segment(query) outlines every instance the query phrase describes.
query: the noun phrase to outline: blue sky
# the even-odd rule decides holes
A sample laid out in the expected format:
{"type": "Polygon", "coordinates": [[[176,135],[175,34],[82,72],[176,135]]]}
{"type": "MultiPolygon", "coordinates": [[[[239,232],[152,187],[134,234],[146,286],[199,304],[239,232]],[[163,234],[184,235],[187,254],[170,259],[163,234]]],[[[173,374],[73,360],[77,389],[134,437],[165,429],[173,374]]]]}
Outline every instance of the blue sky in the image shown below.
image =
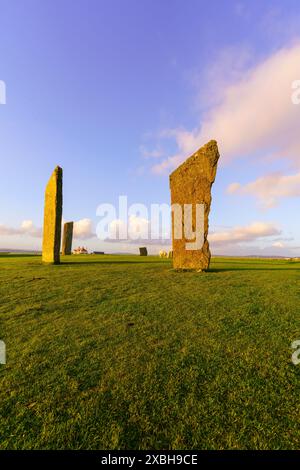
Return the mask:
{"type": "Polygon", "coordinates": [[[77,242],[90,248],[109,251],[136,251],[136,245],[103,243],[91,235],[97,223],[96,208],[101,203],[117,203],[119,195],[127,195],[129,203],[169,203],[168,175],[174,167],[210,138],[218,140],[221,155],[217,178],[214,187],[210,222],[213,251],[217,253],[240,254],[252,253],[297,255],[300,250],[300,232],[296,216],[299,204],[298,183],[300,160],[296,123],[300,116],[300,106],[291,105],[291,80],[300,79],[299,29],[300,7],[298,0],[247,1],[119,0],[0,0],[0,79],[6,83],[7,104],[0,106],[0,149],[1,169],[0,248],[40,248],[45,184],[57,163],[64,169],[64,220],[84,221],[77,242]],[[275,201],[269,196],[275,187],[278,197],[275,201]],[[269,175],[278,175],[273,181],[269,175]],[[257,131],[264,128],[263,136],[257,131]]]}

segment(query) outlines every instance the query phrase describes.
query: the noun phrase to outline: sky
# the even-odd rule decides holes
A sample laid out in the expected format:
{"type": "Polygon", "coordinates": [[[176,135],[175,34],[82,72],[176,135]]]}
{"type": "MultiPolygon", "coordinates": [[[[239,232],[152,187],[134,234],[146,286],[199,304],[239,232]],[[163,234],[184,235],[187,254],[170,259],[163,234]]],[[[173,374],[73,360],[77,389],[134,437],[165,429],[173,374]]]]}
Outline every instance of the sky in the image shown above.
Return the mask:
{"type": "MultiPolygon", "coordinates": [[[[298,0],[209,0],[25,0],[0,0],[0,84],[5,83],[6,104],[0,104],[0,159],[1,165],[0,204],[0,249],[41,249],[44,195],[45,186],[55,166],[60,164],[64,173],[64,194],[63,219],[75,221],[75,245],[84,245],[90,250],[110,252],[137,252],[140,240],[104,241],[96,236],[99,219],[98,206],[105,203],[115,205],[117,221],[119,196],[127,196],[128,204],[170,204],[168,176],[173,169],[209,140],[217,139],[220,155],[217,176],[212,191],[209,238],[213,254],[300,256],[300,231],[298,219],[300,188],[300,148],[299,129],[300,107],[292,96],[300,97],[296,81],[300,81],[300,4],[298,0]]],[[[148,224],[148,218],[138,214],[129,217],[131,225],[148,224]]],[[[149,250],[154,253],[167,244],[151,240],[149,250]]]]}

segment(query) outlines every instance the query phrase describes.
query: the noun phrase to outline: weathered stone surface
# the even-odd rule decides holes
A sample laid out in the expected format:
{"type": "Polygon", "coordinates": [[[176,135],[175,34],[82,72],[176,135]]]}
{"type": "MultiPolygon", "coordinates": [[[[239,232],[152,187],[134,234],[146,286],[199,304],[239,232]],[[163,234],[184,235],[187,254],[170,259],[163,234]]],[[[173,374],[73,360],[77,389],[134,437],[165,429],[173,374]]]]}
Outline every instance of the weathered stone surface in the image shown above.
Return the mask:
{"type": "Polygon", "coordinates": [[[174,211],[172,214],[172,229],[173,267],[176,269],[182,269],[205,270],[209,268],[210,259],[211,255],[207,238],[208,232],[208,222],[211,203],[211,188],[215,179],[219,154],[217,142],[212,140],[196,152],[175,170],[170,176],[171,204],[179,204],[182,208],[182,223],[183,233],[182,238],[178,239],[174,236],[174,211]],[[186,244],[192,242],[185,237],[184,204],[193,204],[192,219],[192,231],[196,232],[196,204],[204,204],[204,241],[200,248],[195,250],[186,250],[186,244]]]}
{"type": "Polygon", "coordinates": [[[146,256],[148,255],[147,248],[145,247],[141,247],[139,248],[140,256],[146,256]]]}
{"type": "Polygon", "coordinates": [[[45,192],[44,220],[43,233],[43,239],[42,258],[43,262],[58,264],[60,261],[61,228],[62,214],[62,177],[63,173],[61,168],[58,165],[53,172],[48,182],[45,192]]]}
{"type": "Polygon", "coordinates": [[[72,251],[72,247],[73,229],[73,222],[66,222],[64,225],[63,233],[62,248],[62,255],[71,255],[72,251]]]}

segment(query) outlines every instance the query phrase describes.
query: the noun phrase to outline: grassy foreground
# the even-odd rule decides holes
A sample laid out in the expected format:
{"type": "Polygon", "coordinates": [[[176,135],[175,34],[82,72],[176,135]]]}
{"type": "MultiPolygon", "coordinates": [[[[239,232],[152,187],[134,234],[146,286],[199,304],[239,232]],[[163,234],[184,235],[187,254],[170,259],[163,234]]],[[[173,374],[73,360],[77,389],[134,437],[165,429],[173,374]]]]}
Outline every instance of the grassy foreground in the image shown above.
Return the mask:
{"type": "Polygon", "coordinates": [[[0,338],[7,343],[7,365],[0,365],[0,449],[300,449],[300,367],[291,363],[291,342],[300,338],[300,263],[277,260],[213,259],[209,273],[176,273],[171,268],[171,262],[154,257],[108,256],[65,257],[61,266],[43,266],[38,256],[0,255],[0,338]]]}

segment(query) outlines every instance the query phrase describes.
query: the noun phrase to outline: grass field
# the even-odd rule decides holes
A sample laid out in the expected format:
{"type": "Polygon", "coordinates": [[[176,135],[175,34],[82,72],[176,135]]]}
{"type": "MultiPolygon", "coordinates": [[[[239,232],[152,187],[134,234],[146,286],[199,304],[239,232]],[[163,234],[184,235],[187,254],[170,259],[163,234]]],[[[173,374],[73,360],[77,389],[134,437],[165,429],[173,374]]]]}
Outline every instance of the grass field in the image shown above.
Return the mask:
{"type": "Polygon", "coordinates": [[[7,349],[7,365],[0,365],[0,449],[300,449],[300,367],[291,363],[291,342],[300,338],[300,263],[278,260],[234,259],[224,258],[213,259],[210,273],[176,273],[171,268],[171,262],[154,257],[141,258],[137,256],[107,256],[65,257],[61,266],[43,266],[38,256],[0,255],[0,339],[5,341],[7,349]]]}

